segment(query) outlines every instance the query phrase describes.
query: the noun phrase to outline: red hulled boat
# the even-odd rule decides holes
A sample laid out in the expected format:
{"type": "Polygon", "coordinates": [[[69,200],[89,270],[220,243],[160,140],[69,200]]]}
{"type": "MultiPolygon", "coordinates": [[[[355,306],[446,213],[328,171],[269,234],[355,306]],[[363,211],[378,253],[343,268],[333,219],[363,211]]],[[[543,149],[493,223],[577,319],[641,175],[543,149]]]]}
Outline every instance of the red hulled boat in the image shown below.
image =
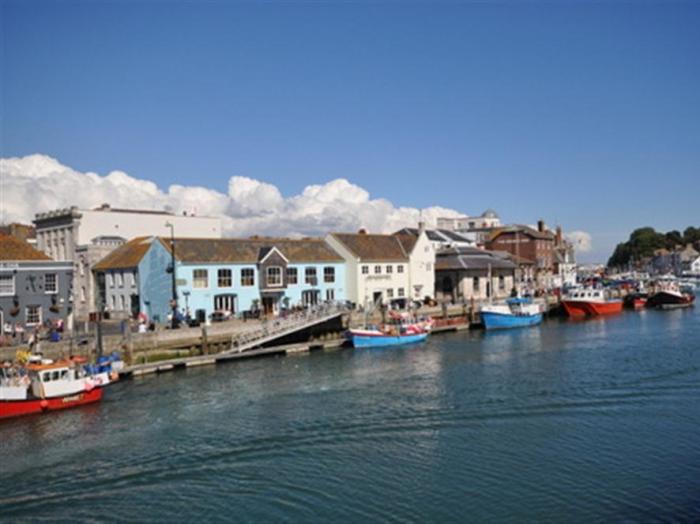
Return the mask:
{"type": "Polygon", "coordinates": [[[103,390],[93,378],[85,373],[83,368],[70,361],[61,361],[57,362],[45,361],[41,363],[31,363],[23,367],[8,365],[0,366],[0,419],[64,409],[91,403],[101,400],[103,390]]]}
{"type": "Polygon", "coordinates": [[[612,299],[606,296],[606,293],[601,289],[584,288],[584,289],[575,291],[562,300],[562,305],[568,316],[575,317],[594,316],[612,314],[621,312],[623,307],[623,301],[619,299],[612,299]]]}

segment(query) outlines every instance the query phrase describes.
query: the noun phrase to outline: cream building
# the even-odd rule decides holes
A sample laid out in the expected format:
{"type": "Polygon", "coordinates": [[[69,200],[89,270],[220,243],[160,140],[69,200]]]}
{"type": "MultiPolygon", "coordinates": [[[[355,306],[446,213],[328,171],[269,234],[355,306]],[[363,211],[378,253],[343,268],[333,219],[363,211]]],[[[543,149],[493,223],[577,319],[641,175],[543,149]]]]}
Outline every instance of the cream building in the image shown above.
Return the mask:
{"type": "Polygon", "coordinates": [[[367,308],[380,303],[396,303],[406,306],[412,301],[420,300],[433,295],[435,250],[423,230],[418,236],[401,234],[393,235],[359,233],[355,234],[334,233],[326,237],[327,243],[342,256],[346,263],[346,292],[348,300],[359,306],[367,308]]]}
{"type": "Polygon", "coordinates": [[[55,260],[74,262],[73,301],[76,320],[86,320],[90,313],[98,309],[95,279],[92,270],[93,266],[110,252],[131,239],[140,236],[171,236],[171,227],[176,236],[198,238],[222,238],[222,226],[220,218],[194,216],[189,214],[177,215],[167,211],[120,209],[105,204],[97,208],[84,210],[74,207],[36,214],[35,221],[37,248],[55,260]]]}

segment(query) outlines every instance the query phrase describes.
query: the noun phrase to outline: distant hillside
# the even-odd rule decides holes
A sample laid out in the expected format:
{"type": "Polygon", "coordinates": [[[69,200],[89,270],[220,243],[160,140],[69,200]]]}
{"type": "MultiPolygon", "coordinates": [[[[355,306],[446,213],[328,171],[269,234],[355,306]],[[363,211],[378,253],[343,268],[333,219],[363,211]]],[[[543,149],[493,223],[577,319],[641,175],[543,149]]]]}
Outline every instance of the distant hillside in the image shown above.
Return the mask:
{"type": "Polygon", "coordinates": [[[643,258],[652,256],[655,250],[663,248],[671,250],[678,246],[684,246],[689,243],[696,245],[700,244],[700,229],[692,226],[685,229],[682,234],[675,230],[664,233],[657,232],[653,227],[645,227],[637,229],[631,233],[628,241],[617,245],[612,255],[608,261],[608,267],[624,267],[628,265],[630,261],[638,261],[643,258]]]}

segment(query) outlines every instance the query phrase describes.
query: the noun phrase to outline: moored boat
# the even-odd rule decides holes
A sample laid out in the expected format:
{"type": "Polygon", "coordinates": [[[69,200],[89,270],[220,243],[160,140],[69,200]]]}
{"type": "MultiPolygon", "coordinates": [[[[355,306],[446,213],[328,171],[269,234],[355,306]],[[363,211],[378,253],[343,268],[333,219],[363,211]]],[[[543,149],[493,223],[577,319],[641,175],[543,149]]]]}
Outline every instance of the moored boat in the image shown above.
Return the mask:
{"type": "Polygon", "coordinates": [[[381,326],[372,325],[363,328],[349,329],[346,333],[354,348],[362,348],[403,345],[425,341],[430,333],[433,324],[432,319],[413,319],[407,314],[391,314],[392,322],[381,326]]]}
{"type": "Polygon", "coordinates": [[[3,365],[0,369],[0,419],[64,409],[95,402],[101,400],[103,391],[96,381],[72,361],[62,361],[54,362],[45,360],[40,362],[31,362],[25,366],[3,365]]]}
{"type": "Polygon", "coordinates": [[[562,299],[561,303],[567,315],[571,317],[597,316],[618,313],[622,311],[623,303],[622,299],[614,299],[609,297],[603,289],[593,288],[584,288],[576,291],[562,299]]]}
{"type": "Polygon", "coordinates": [[[631,309],[638,310],[644,309],[646,306],[648,298],[648,294],[641,292],[635,292],[626,296],[623,302],[625,306],[631,309]]]}
{"type": "Polygon", "coordinates": [[[681,289],[677,282],[667,281],[657,283],[654,288],[647,301],[647,306],[659,309],[675,309],[689,307],[693,306],[695,300],[695,296],[691,291],[681,289]]]}
{"type": "Polygon", "coordinates": [[[543,316],[539,306],[533,303],[531,299],[523,298],[511,298],[504,304],[491,304],[482,306],[480,310],[480,315],[485,329],[487,330],[525,327],[537,325],[542,322],[543,316]]]}

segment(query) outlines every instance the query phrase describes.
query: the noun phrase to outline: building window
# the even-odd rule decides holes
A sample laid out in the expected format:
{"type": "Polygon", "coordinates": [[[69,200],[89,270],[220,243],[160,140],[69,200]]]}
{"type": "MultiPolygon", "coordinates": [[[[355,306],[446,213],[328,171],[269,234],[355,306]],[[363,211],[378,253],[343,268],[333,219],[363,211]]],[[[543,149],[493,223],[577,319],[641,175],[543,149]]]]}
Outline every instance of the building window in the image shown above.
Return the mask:
{"type": "Polygon", "coordinates": [[[58,293],[57,275],[55,273],[51,273],[45,275],[44,289],[46,293],[58,293]]]}
{"type": "Polygon", "coordinates": [[[397,265],[397,273],[403,273],[404,271],[404,266],[400,264],[401,265],[397,265]]]}
{"type": "Polygon", "coordinates": [[[404,297],[405,295],[405,293],[404,288],[398,288],[397,293],[398,297],[404,297]]]}
{"type": "Polygon", "coordinates": [[[394,294],[393,289],[387,289],[386,291],[386,295],[389,299],[393,298],[394,294]]]}
{"type": "Polygon", "coordinates": [[[287,284],[290,285],[296,285],[298,282],[298,272],[297,268],[293,268],[289,267],[287,269],[287,284]]]}
{"type": "Polygon", "coordinates": [[[121,311],[125,311],[126,309],[126,300],[124,295],[120,295],[120,309],[121,311]]]}
{"type": "Polygon", "coordinates": [[[118,272],[117,274],[116,272],[116,282],[118,287],[123,287],[124,281],[122,272],[118,272]]]}
{"type": "Polygon", "coordinates": [[[335,300],[335,296],[334,289],[327,289],[326,292],[326,299],[327,301],[331,301],[335,300]]]}
{"type": "Polygon", "coordinates": [[[8,274],[0,275],[0,295],[15,295],[15,284],[14,275],[8,274]]]}
{"type": "Polygon", "coordinates": [[[193,288],[208,288],[208,269],[193,269],[193,288]]]}
{"type": "Polygon", "coordinates": [[[277,287],[282,286],[282,268],[278,266],[275,266],[266,268],[267,276],[266,274],[267,280],[267,286],[273,287],[277,287]]]}
{"type": "Polygon", "coordinates": [[[427,262],[426,265],[426,269],[427,271],[431,271],[432,269],[432,264],[431,262],[427,262]]]}
{"type": "Polygon", "coordinates": [[[335,268],[333,267],[324,267],[324,282],[327,283],[334,283],[335,281],[335,268]]]}
{"type": "Polygon", "coordinates": [[[305,282],[306,284],[315,285],[317,284],[316,275],[316,268],[314,267],[306,267],[305,270],[305,282]]]}
{"type": "Polygon", "coordinates": [[[26,322],[25,322],[27,326],[36,325],[40,324],[42,322],[41,313],[41,306],[35,305],[30,305],[26,307],[25,314],[26,322]]]}
{"type": "Polygon", "coordinates": [[[504,276],[499,276],[499,290],[504,291],[505,289],[505,280],[504,276]]]}
{"type": "Polygon", "coordinates": [[[117,302],[116,299],[116,295],[111,295],[111,308],[112,310],[116,310],[116,306],[117,302]]]}
{"type": "Polygon", "coordinates": [[[217,276],[218,283],[218,287],[232,287],[232,269],[219,269],[217,276]]]}
{"type": "Polygon", "coordinates": [[[479,281],[479,277],[473,277],[473,291],[475,292],[479,292],[480,288],[479,281]]]}
{"type": "Polygon", "coordinates": [[[80,296],[81,302],[85,302],[86,300],[86,290],[85,286],[82,286],[80,289],[80,296]]]}
{"type": "Polygon", "coordinates": [[[107,273],[106,278],[107,286],[109,287],[113,287],[114,283],[113,274],[111,273],[107,273]]]}
{"type": "Polygon", "coordinates": [[[386,268],[386,273],[389,274],[393,273],[393,266],[391,265],[387,265],[386,268]]]}
{"type": "Polygon", "coordinates": [[[247,287],[255,285],[255,276],[254,269],[250,268],[245,268],[241,270],[241,285],[247,287]]]}
{"type": "Polygon", "coordinates": [[[369,267],[367,265],[363,265],[362,268],[362,274],[369,274],[369,267]]]}
{"type": "Polygon", "coordinates": [[[377,274],[381,274],[381,267],[380,265],[376,265],[374,268],[374,273],[377,274]]]}

